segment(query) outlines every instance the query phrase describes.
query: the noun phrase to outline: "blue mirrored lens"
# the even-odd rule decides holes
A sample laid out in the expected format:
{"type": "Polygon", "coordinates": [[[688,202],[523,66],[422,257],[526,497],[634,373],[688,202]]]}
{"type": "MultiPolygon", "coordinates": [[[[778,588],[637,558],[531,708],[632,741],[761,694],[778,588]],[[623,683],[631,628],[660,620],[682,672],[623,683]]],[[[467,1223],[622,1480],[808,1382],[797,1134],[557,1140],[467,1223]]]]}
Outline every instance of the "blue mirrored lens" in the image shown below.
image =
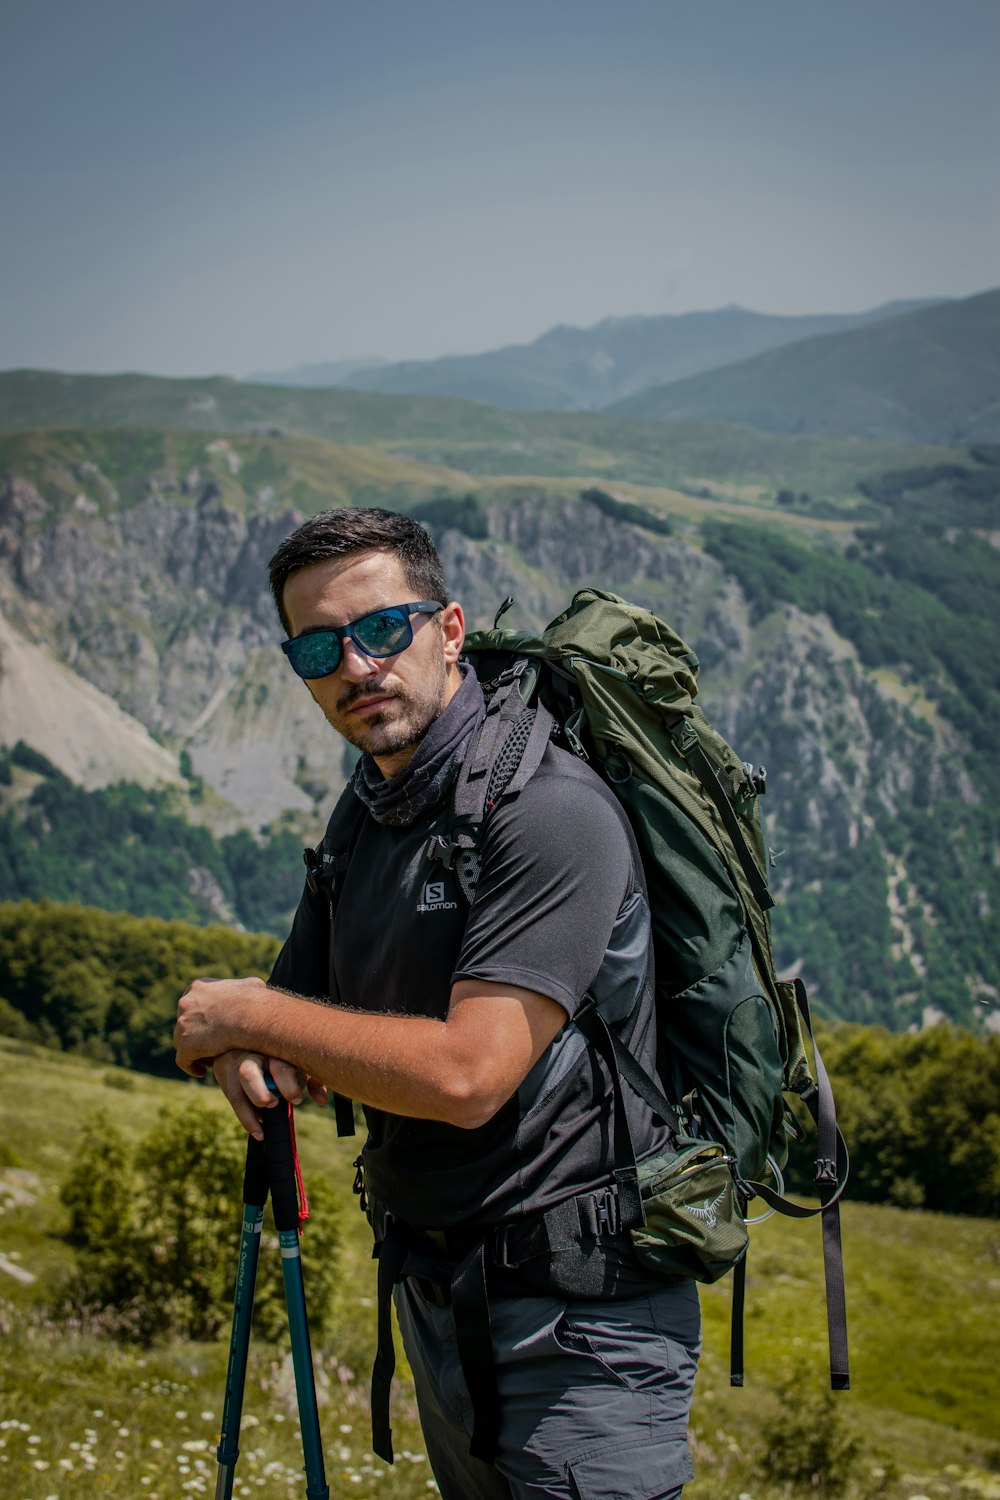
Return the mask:
{"type": "Polygon", "coordinates": [[[375,656],[383,656],[393,654],[409,645],[412,640],[412,631],[408,614],[398,607],[376,611],[353,623],[349,630],[351,637],[361,649],[375,656]]]}
{"type": "Polygon", "coordinates": [[[342,647],[338,634],[323,631],[299,637],[287,643],[285,649],[294,671],[304,679],[316,678],[328,675],[336,670],[342,658],[342,647]]]}

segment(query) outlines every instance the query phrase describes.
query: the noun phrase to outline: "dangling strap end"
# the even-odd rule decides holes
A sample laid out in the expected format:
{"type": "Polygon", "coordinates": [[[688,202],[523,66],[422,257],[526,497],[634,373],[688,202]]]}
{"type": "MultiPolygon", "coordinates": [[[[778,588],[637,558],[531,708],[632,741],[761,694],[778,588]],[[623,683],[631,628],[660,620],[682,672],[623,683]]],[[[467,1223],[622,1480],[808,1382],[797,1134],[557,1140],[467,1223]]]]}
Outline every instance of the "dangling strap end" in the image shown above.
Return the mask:
{"type": "Polygon", "coordinates": [[[289,1129],[298,1207],[298,1234],[302,1235],[305,1222],[311,1217],[297,1148],[293,1107],[289,1101],[288,1108],[289,1129]]]}
{"type": "Polygon", "coordinates": [[[356,1134],[354,1121],[353,1106],[351,1099],[334,1091],[333,1097],[336,1125],[338,1137],[352,1136],[356,1134]]]}

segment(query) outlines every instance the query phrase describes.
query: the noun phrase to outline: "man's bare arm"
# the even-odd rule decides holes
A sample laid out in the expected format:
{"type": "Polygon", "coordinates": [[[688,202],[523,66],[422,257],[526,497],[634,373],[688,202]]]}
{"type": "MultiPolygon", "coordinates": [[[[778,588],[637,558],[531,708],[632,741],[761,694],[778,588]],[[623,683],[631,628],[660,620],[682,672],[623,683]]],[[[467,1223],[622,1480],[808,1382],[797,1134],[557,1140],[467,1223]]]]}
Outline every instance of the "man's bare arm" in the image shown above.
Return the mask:
{"type": "MultiPolygon", "coordinates": [[[[195,981],[179,1003],[174,1039],[179,1067],[193,1076],[201,1076],[213,1063],[220,1082],[245,1127],[251,1129],[237,1089],[258,1109],[269,1103],[258,1058],[281,1059],[315,1081],[372,1107],[411,1117],[440,1120],[469,1130],[487,1122],[512,1094],[567,1019],[565,1010],[553,1000],[529,990],[467,979],[453,986],[447,1019],[390,1016],[340,1009],[271,990],[258,979],[195,981]],[[236,1062],[222,1056],[229,1053],[242,1054],[236,1062]]],[[[288,1098],[283,1079],[276,1079],[288,1098]]]]}

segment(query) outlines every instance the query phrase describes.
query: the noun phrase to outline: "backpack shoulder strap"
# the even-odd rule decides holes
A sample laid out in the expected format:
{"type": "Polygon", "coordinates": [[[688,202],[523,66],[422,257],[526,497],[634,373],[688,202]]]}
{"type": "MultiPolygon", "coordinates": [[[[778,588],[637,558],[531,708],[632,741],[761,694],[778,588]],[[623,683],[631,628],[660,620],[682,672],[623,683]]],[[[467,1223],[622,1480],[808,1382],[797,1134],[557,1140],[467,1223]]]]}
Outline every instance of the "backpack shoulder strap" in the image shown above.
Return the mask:
{"type": "MultiPolygon", "coordinates": [[[[339,999],[334,961],[334,933],[340,890],[368,811],[349,782],[335,805],[322,839],[316,847],[303,850],[307,883],[312,891],[326,896],[329,910],[329,998],[331,1004],[337,1004],[339,999]]],[[[338,1136],[355,1135],[352,1100],[334,1091],[333,1100],[338,1136]]]]}
{"type": "Polygon", "coordinates": [[[471,905],[481,869],[480,846],[485,823],[502,798],[517,795],[539,767],[555,724],[554,717],[539,701],[530,706],[528,700],[535,687],[535,673],[526,658],[519,658],[501,677],[492,694],[484,720],[473,737],[456,781],[447,833],[431,838],[428,852],[431,857],[456,874],[463,896],[471,905]]]}
{"type": "Polygon", "coordinates": [[[315,847],[306,847],[303,852],[307,884],[314,893],[326,895],[330,901],[332,914],[338,892],[339,883],[347,869],[367,811],[349,781],[335,805],[322,838],[315,847]]]}

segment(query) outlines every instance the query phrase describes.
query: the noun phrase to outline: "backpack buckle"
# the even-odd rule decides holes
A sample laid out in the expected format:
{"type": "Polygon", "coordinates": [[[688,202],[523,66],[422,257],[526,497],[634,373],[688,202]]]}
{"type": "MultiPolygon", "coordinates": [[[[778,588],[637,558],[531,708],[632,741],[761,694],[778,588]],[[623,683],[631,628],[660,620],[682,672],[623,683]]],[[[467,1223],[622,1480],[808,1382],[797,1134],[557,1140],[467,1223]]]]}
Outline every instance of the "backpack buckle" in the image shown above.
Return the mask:
{"type": "Polygon", "coordinates": [[[683,717],[679,723],[668,728],[674,748],[686,759],[690,754],[700,743],[697,731],[691,721],[683,717]]]}
{"type": "Polygon", "coordinates": [[[596,1222],[596,1231],[598,1235],[606,1234],[613,1235],[617,1233],[617,1198],[610,1194],[606,1194],[595,1204],[596,1222]]]}
{"type": "Polygon", "coordinates": [[[516,1268],[517,1262],[508,1261],[508,1226],[504,1223],[495,1225],[489,1236],[488,1245],[491,1264],[504,1269],[516,1268]]]}
{"type": "Polygon", "coordinates": [[[446,869],[450,871],[454,868],[456,858],[462,847],[458,840],[450,839],[443,835],[437,834],[430,837],[427,852],[429,857],[438,862],[446,869]]]}
{"type": "Polygon", "coordinates": [[[815,1179],[816,1185],[836,1185],[838,1180],[836,1160],[828,1158],[817,1158],[815,1165],[816,1172],[815,1179]]]}

